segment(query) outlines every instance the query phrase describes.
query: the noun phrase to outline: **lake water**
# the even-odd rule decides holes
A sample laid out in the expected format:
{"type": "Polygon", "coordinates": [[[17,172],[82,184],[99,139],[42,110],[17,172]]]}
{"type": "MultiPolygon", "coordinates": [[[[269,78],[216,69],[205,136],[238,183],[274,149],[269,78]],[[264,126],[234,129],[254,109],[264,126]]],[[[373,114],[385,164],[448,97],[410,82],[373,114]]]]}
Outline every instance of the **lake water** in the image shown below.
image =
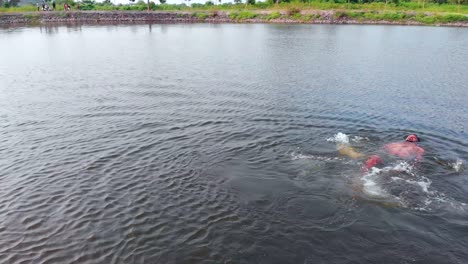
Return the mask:
{"type": "Polygon", "coordinates": [[[0,263],[465,263],[468,257],[468,171],[462,169],[468,158],[468,29],[457,28],[383,26],[191,24],[186,25],[62,26],[0,29],[0,263]],[[418,164],[396,158],[386,161],[384,169],[362,172],[362,160],[354,160],[337,154],[336,141],[347,137],[356,149],[367,154],[380,153],[386,143],[403,140],[408,133],[417,133],[426,154],[418,164]]]}

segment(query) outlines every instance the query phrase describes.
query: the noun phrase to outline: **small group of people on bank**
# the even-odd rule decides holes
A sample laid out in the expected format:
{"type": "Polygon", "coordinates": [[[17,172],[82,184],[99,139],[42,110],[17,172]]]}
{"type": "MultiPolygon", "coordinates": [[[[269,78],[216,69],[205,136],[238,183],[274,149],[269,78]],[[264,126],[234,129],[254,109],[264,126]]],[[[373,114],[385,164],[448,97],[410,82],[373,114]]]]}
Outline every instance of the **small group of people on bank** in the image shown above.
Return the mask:
{"type": "MultiPolygon", "coordinates": [[[[54,1],[51,2],[52,7],[50,7],[48,3],[46,1],[42,1],[42,3],[36,2],[37,11],[51,11],[56,10],[56,2],[54,1]]],[[[69,11],[71,10],[71,6],[67,3],[63,3],[65,4],[63,6],[65,11],[69,11]]]]}

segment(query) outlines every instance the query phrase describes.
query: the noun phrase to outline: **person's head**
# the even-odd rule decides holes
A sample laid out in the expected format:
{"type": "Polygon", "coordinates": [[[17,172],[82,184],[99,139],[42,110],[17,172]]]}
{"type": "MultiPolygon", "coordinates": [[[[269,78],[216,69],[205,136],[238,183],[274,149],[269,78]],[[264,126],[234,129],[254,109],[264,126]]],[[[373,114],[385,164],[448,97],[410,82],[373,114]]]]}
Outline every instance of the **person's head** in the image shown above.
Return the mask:
{"type": "Polygon", "coordinates": [[[406,139],[407,142],[418,142],[420,141],[419,137],[415,134],[411,134],[407,136],[406,139]]]}

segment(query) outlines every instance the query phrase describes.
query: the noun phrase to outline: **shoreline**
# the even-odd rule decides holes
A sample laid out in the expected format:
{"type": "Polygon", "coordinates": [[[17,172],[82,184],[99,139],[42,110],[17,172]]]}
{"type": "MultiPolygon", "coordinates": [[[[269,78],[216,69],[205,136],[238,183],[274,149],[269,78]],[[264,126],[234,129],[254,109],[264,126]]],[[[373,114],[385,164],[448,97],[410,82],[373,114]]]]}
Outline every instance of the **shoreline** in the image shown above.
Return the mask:
{"type": "MultiPolygon", "coordinates": [[[[439,26],[456,27],[468,27],[468,21],[464,21],[441,23],[425,23],[414,19],[416,14],[411,12],[389,13],[371,13],[367,11],[357,11],[349,12],[337,10],[311,10],[306,12],[300,12],[293,14],[288,14],[287,11],[275,12],[264,11],[256,12],[229,12],[217,11],[213,12],[155,11],[79,11],[35,12],[9,13],[0,13],[0,26],[48,25],[67,24],[118,24],[141,23],[162,23],[166,24],[187,23],[263,23],[286,24],[330,24],[395,25],[439,26]],[[407,19],[385,19],[385,14],[400,14],[407,19]],[[381,19],[368,19],[365,14],[374,14],[381,15],[381,19]]],[[[425,17],[435,21],[437,14],[426,13],[425,17]]]]}

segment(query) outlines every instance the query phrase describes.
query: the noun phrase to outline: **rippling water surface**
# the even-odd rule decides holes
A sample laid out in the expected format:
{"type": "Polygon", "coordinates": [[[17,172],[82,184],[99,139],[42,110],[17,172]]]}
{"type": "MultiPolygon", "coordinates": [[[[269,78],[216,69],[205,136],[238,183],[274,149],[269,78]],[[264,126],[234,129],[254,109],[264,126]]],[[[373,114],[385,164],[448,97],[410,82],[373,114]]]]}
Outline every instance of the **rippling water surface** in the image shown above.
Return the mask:
{"type": "Polygon", "coordinates": [[[0,263],[466,263],[468,256],[468,172],[462,168],[468,159],[468,85],[468,30],[455,28],[381,26],[279,25],[150,25],[8,28],[0,29],[0,263]],[[377,153],[385,143],[403,140],[407,133],[418,133],[427,152],[421,163],[414,165],[395,159],[380,170],[363,174],[360,161],[341,156],[336,151],[335,136],[340,132],[346,134],[351,144],[364,153],[377,153]],[[396,174],[391,168],[403,168],[396,174]],[[447,162],[438,164],[434,157],[447,162]]]}

